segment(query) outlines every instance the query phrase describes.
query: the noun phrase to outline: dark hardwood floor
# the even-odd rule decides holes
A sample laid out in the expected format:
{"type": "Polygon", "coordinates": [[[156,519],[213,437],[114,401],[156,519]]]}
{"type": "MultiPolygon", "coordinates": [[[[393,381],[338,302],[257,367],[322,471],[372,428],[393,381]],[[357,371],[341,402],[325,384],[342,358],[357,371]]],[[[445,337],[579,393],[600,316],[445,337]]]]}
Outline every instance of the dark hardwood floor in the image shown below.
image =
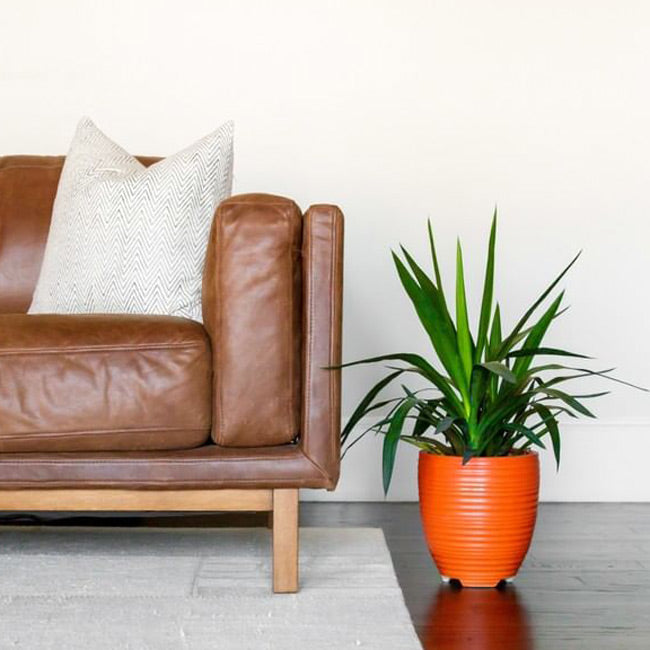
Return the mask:
{"type": "MultiPolygon", "coordinates": [[[[475,650],[553,649],[557,650],[650,649],[650,504],[541,504],[534,540],[526,561],[515,582],[500,589],[464,589],[442,584],[422,538],[417,504],[365,503],[302,503],[301,508],[301,526],[369,526],[383,529],[410,614],[425,648],[475,650]]],[[[49,523],[58,525],[101,524],[136,526],[236,526],[265,525],[264,515],[221,514],[146,518],[45,518],[49,523]]],[[[20,523],[15,519],[2,519],[8,523],[20,523]]]]}
{"type": "Polygon", "coordinates": [[[650,504],[541,504],[533,542],[526,561],[514,583],[499,589],[464,589],[442,584],[422,537],[417,504],[304,504],[302,525],[382,526],[411,617],[425,648],[475,650],[564,649],[650,649],[650,504]]]}

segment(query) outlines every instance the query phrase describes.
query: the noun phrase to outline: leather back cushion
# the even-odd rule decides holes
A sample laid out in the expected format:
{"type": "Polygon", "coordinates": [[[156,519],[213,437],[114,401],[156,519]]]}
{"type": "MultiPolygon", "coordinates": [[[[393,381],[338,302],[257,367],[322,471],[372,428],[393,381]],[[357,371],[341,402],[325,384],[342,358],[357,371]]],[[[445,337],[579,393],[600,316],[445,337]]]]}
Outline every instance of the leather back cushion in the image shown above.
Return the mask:
{"type": "Polygon", "coordinates": [[[211,338],[214,361],[213,439],[218,445],[239,447],[276,445],[290,442],[297,436],[300,426],[301,398],[301,262],[302,215],[295,203],[283,197],[261,194],[248,194],[231,197],[220,204],[214,221],[204,269],[203,294],[203,319],[211,338]]]}
{"type": "MultiPolygon", "coordinates": [[[[48,234],[53,205],[64,160],[64,156],[36,156],[22,155],[0,157],[0,313],[25,313],[30,305],[42,262],[44,250],[48,234]]],[[[160,159],[151,157],[139,157],[140,161],[147,166],[160,159]]]]}
{"type": "Polygon", "coordinates": [[[0,313],[24,313],[28,309],[39,273],[48,232],[54,199],[63,162],[63,157],[47,156],[8,156],[0,159],[0,313]]]}

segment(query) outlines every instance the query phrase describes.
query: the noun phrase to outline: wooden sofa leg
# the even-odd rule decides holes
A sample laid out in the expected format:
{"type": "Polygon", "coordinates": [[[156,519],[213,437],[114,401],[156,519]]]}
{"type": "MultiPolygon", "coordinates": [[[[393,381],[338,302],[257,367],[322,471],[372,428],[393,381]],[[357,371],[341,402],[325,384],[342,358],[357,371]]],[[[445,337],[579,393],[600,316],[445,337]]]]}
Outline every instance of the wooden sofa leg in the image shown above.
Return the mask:
{"type": "Polygon", "coordinates": [[[273,498],[272,534],[273,538],[273,592],[278,593],[293,593],[298,591],[298,489],[273,489],[273,498]]]}

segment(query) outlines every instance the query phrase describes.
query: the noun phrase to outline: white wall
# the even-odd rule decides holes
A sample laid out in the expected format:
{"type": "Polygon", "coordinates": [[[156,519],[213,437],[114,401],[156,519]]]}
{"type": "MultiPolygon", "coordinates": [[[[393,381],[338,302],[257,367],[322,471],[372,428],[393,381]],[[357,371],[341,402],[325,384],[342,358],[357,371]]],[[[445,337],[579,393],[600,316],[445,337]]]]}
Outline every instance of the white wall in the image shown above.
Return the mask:
{"type": "MultiPolygon", "coordinates": [[[[490,214],[496,201],[500,211],[498,294],[510,322],[578,248],[586,252],[566,284],[572,309],[558,324],[550,342],[597,355],[603,366],[616,365],[630,381],[650,384],[649,234],[650,116],[650,3],[595,0],[393,2],[372,0],[323,1],[153,1],[24,0],[0,3],[0,153],[64,153],[78,118],[85,113],[132,152],[168,154],[201,136],[229,117],[236,121],[236,191],[269,191],[292,196],[304,206],[317,201],[337,202],[346,212],[345,359],[404,349],[427,353],[427,344],[399,287],[387,252],[400,241],[423,256],[425,218],[432,217],[448,274],[457,233],[464,241],[469,281],[478,289],[490,214]]],[[[602,421],[565,427],[564,463],[558,476],[546,462],[543,497],[550,499],[650,499],[650,477],[642,472],[650,447],[650,397],[618,388],[597,406],[602,421]]],[[[333,498],[381,498],[378,449],[371,442],[345,459],[343,483],[333,498]]],[[[349,413],[369,382],[379,377],[379,369],[350,370],[345,377],[345,413],[349,413]]],[[[402,450],[393,498],[414,498],[415,467],[411,450],[402,450]]]]}

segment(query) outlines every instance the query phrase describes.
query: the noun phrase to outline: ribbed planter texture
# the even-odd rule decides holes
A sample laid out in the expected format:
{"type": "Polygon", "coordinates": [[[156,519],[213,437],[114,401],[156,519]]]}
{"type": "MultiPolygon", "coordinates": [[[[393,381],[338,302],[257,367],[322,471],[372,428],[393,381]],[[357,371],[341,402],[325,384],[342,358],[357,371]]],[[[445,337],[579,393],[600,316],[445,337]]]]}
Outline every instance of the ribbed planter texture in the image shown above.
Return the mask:
{"type": "Polygon", "coordinates": [[[458,579],[465,587],[494,587],[502,580],[511,580],[516,574],[529,548],[536,520],[539,484],[539,458],[534,452],[514,456],[473,458],[463,466],[461,457],[436,455],[421,451],[419,457],[419,493],[422,524],[429,549],[443,580],[458,579]]]}

